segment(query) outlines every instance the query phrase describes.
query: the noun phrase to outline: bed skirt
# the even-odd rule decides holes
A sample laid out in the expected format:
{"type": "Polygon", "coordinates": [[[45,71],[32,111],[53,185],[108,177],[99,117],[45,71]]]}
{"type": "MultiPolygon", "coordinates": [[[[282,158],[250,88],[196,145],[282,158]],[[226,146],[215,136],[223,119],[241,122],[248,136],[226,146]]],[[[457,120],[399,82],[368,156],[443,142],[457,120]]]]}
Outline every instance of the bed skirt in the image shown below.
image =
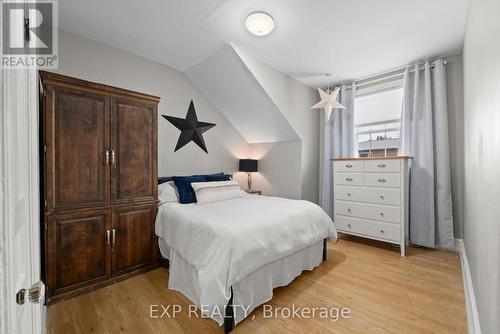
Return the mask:
{"type": "MultiPolygon", "coordinates": [[[[286,257],[263,266],[232,285],[234,312],[234,321],[237,325],[258,306],[272,299],[274,288],[287,285],[304,271],[311,270],[320,265],[323,259],[323,239],[309,247],[292,254],[286,257]]],[[[159,247],[162,257],[169,259],[169,277],[168,288],[182,293],[189,299],[200,309],[199,297],[202,291],[196,291],[197,274],[196,270],[175,251],[168,246],[163,238],[159,238],[159,247]]],[[[212,311],[209,316],[221,326],[224,324],[224,316],[212,311]]]]}

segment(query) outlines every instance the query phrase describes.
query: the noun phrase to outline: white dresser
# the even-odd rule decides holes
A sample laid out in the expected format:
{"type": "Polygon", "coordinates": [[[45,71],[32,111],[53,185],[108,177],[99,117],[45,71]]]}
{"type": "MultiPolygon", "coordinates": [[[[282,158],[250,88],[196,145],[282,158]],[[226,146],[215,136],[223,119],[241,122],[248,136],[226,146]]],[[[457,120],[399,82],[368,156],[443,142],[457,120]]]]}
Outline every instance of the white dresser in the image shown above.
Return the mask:
{"type": "Polygon", "coordinates": [[[334,159],[334,221],[339,232],[378,240],[400,245],[401,251],[401,256],[405,256],[405,248],[408,237],[408,217],[409,157],[391,157],[389,158],[344,158],[334,159]]]}

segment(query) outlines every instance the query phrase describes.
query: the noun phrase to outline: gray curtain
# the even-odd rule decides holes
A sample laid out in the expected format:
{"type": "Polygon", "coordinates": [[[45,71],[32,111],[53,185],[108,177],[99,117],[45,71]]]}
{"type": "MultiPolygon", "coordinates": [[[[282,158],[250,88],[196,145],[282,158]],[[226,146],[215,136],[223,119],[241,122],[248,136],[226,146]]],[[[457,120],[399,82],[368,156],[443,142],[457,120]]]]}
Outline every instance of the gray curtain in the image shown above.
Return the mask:
{"type": "Polygon", "coordinates": [[[333,164],[330,159],[333,157],[350,157],[357,156],[357,151],[354,128],[354,114],[355,88],[353,83],[352,86],[342,86],[339,95],[339,102],[344,105],[347,109],[333,109],[329,120],[325,120],[326,114],[323,109],[320,112],[320,156],[319,201],[320,205],[330,217],[333,213],[333,164]]]}
{"type": "Polygon", "coordinates": [[[443,60],[433,62],[434,67],[431,71],[431,64],[425,63],[423,71],[417,65],[411,69],[406,69],[404,76],[404,92],[402,108],[399,155],[411,155],[410,192],[410,242],[421,246],[444,248],[454,248],[454,241],[449,159],[449,147],[446,84],[446,76],[443,60]]]}

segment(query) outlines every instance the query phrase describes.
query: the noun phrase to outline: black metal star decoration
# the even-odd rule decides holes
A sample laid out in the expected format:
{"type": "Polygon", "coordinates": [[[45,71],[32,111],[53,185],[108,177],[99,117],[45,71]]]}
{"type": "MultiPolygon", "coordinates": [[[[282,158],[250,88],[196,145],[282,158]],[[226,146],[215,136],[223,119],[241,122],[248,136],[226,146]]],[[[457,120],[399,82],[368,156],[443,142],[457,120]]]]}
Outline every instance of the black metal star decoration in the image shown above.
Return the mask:
{"type": "Polygon", "coordinates": [[[181,131],[177,144],[173,152],[175,152],[184,146],[191,141],[195,143],[202,149],[207,153],[208,153],[202,134],[217,124],[202,122],[198,121],[196,113],[194,106],[193,101],[191,100],[186,117],[186,119],[163,115],[161,116],[167,119],[174,126],[181,131]]]}

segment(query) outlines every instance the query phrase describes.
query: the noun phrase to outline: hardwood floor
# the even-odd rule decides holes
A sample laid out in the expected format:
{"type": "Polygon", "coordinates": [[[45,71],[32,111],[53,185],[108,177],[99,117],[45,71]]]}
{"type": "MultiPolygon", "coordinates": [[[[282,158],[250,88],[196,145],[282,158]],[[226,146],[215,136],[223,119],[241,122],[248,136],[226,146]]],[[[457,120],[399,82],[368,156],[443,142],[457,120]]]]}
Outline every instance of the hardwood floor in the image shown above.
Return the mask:
{"type": "MultiPolygon", "coordinates": [[[[297,307],[348,307],[351,311],[351,318],[334,321],[317,317],[310,319],[263,318],[263,306],[257,308],[251,315],[236,327],[233,333],[432,333],[466,333],[467,329],[463,288],[459,255],[447,252],[410,247],[406,258],[400,258],[398,248],[382,243],[345,236],[336,244],[329,244],[328,260],[311,272],[305,272],[286,287],[275,289],[273,299],[266,304],[275,307],[291,307],[292,303],[297,307]]],[[[49,307],[48,312],[48,333],[154,333],[224,333],[212,319],[188,318],[189,300],[179,293],[167,289],[168,272],[164,267],[49,307]],[[183,310],[174,318],[150,318],[150,304],[167,305],[180,304],[183,310]]],[[[156,316],[162,312],[160,308],[156,316]]]]}

